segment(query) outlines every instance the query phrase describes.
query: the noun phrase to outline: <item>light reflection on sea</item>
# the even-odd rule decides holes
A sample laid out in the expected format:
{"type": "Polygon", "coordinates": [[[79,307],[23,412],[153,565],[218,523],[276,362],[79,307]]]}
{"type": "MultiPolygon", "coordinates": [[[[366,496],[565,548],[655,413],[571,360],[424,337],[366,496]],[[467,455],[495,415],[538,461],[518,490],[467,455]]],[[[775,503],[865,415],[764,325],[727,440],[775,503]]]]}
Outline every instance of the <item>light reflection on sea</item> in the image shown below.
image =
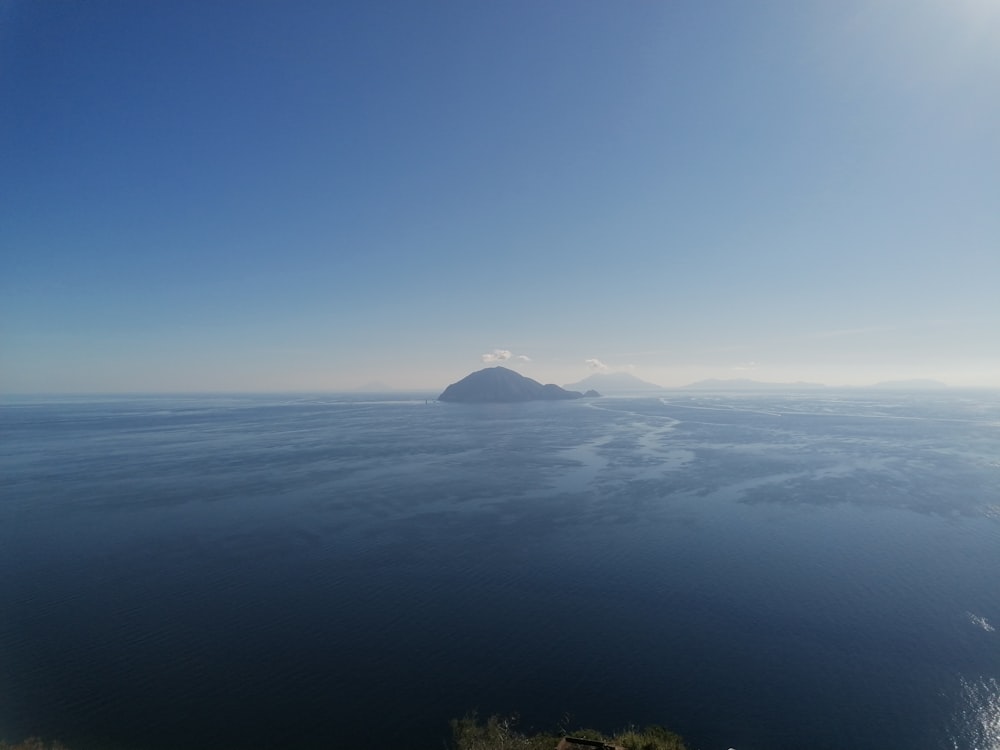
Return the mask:
{"type": "Polygon", "coordinates": [[[1000,682],[995,678],[982,678],[971,680],[963,678],[961,682],[961,704],[956,713],[955,721],[957,725],[952,738],[952,747],[956,750],[1000,750],[1000,682]]]}

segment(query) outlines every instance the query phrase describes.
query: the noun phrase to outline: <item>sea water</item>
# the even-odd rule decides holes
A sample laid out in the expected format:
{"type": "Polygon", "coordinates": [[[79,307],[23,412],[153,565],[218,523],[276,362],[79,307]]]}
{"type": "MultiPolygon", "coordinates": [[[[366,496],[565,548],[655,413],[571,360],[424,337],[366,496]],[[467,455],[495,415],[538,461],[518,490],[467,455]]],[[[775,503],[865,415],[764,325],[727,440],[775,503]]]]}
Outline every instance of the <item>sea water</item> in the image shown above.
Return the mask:
{"type": "Polygon", "coordinates": [[[5,400],[0,416],[0,739],[40,735],[80,749],[255,748],[344,746],[442,748],[452,719],[468,712],[517,714],[525,730],[589,725],[607,731],[651,723],[668,725],[701,750],[823,748],[1000,749],[1000,397],[985,392],[891,393],[706,394],[678,391],[650,397],[504,405],[440,404],[431,396],[171,396],[5,400]]]}

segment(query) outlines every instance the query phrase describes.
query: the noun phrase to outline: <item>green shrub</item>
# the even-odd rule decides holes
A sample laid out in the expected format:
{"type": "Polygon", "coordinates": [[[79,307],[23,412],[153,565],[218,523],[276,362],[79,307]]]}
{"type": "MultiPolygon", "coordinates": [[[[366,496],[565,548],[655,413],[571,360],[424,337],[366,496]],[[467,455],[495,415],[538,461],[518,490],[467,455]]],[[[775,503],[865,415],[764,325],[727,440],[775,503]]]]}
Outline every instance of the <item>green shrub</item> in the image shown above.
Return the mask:
{"type": "Polygon", "coordinates": [[[58,742],[48,742],[44,741],[39,738],[32,737],[24,740],[19,743],[13,744],[0,740],[0,750],[68,750],[65,746],[58,742]]]}
{"type": "Polygon", "coordinates": [[[517,721],[516,717],[489,716],[482,724],[474,712],[461,719],[452,720],[451,724],[453,744],[456,750],[552,750],[560,739],[554,735],[537,734],[532,736],[525,735],[515,729],[517,721]]]}
{"type": "Polygon", "coordinates": [[[641,731],[635,730],[629,730],[612,738],[612,744],[624,747],[628,750],[687,750],[680,736],[662,727],[652,725],[641,731]]]}
{"type": "MultiPolygon", "coordinates": [[[[553,750],[564,735],[544,733],[525,735],[516,729],[516,717],[491,716],[482,723],[474,712],[461,719],[451,720],[453,750],[553,750]]],[[[650,726],[643,730],[631,729],[610,737],[589,729],[580,729],[567,733],[571,736],[600,741],[610,745],[623,747],[627,750],[687,750],[680,736],[662,727],[650,726]]]]}

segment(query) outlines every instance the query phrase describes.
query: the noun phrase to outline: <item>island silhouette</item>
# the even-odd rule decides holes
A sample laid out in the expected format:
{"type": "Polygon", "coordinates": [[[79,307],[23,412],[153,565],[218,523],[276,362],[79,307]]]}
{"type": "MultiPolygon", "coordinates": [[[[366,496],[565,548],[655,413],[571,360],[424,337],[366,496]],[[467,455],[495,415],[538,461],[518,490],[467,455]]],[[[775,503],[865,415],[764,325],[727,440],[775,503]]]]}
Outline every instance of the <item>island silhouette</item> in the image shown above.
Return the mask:
{"type": "MultiPolygon", "coordinates": [[[[586,394],[576,391],[571,391],[554,384],[544,384],[501,366],[496,366],[474,372],[447,387],[438,398],[438,401],[470,403],[504,403],[543,400],[566,400],[583,398],[586,394]]],[[[587,396],[598,396],[597,392],[588,392],[587,396]]]]}

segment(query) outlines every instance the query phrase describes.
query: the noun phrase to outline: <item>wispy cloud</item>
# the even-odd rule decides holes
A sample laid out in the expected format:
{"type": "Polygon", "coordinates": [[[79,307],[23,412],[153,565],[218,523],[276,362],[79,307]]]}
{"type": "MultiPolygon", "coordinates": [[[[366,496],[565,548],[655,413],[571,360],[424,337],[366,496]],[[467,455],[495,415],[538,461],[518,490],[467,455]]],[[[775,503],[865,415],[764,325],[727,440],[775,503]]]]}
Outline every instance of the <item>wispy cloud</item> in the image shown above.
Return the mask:
{"type": "Polygon", "coordinates": [[[823,339],[862,336],[875,333],[883,333],[897,330],[898,326],[888,325],[882,325],[880,326],[871,326],[859,328],[820,331],[803,337],[810,339],[823,339]]]}
{"type": "Polygon", "coordinates": [[[511,351],[502,349],[495,349],[491,352],[487,353],[481,355],[481,360],[485,363],[495,363],[509,361],[513,355],[511,351]]]}
{"type": "Polygon", "coordinates": [[[608,366],[599,359],[595,358],[589,358],[584,361],[591,370],[603,372],[609,370],[608,366]]]}
{"type": "Polygon", "coordinates": [[[518,361],[525,362],[531,362],[532,360],[529,356],[525,355],[517,355],[516,358],[518,361]]]}
{"type": "Polygon", "coordinates": [[[666,349],[654,349],[648,350],[622,352],[612,355],[618,358],[644,357],[649,356],[660,356],[674,353],[676,350],[666,349]]]}
{"type": "Polygon", "coordinates": [[[752,371],[756,370],[758,366],[756,362],[751,361],[737,364],[733,368],[734,370],[742,372],[752,371]]]}

